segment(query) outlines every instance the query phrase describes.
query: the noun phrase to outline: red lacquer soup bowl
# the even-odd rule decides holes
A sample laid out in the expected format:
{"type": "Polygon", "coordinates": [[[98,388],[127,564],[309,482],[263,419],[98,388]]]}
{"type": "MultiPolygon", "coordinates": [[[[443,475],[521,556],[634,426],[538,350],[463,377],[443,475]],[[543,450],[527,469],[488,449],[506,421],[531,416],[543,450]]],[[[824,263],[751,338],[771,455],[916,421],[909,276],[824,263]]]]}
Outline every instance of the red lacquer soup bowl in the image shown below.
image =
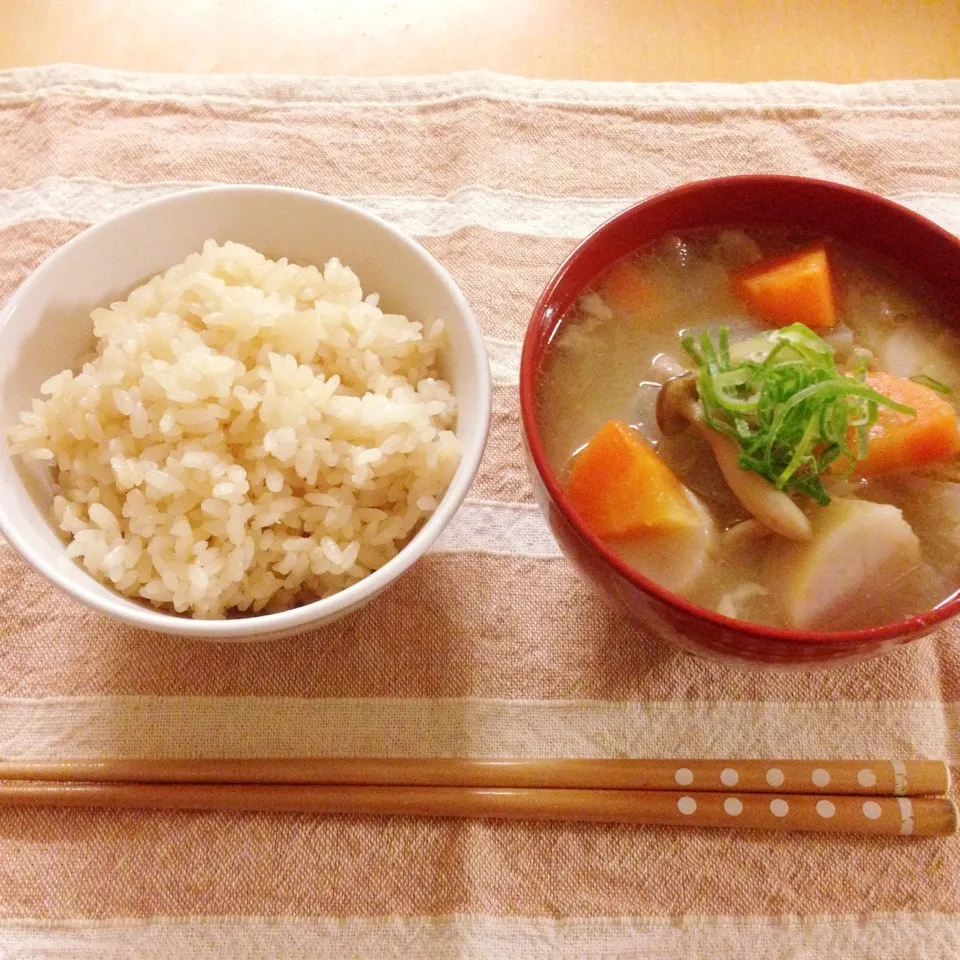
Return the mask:
{"type": "Polygon", "coordinates": [[[873,656],[924,636],[960,612],[960,595],[907,620],[862,630],[829,632],[804,632],[773,628],[731,619],[690,603],[628,567],[579,521],[546,457],[535,414],[539,373],[547,347],[565,313],[582,291],[615,262],[660,237],[677,231],[714,226],[785,226],[852,244],[888,263],[892,262],[926,286],[943,314],[959,325],[955,304],[960,303],[960,240],[914,212],[867,192],[828,182],[781,176],[745,176],[697,182],[666,192],[629,208],[602,225],[576,248],[550,281],[536,305],[525,338],[521,362],[520,397],[528,466],[536,497],[561,548],[573,566],[616,608],[656,635],[694,653],[723,659],[785,667],[847,662],[873,656]]]}

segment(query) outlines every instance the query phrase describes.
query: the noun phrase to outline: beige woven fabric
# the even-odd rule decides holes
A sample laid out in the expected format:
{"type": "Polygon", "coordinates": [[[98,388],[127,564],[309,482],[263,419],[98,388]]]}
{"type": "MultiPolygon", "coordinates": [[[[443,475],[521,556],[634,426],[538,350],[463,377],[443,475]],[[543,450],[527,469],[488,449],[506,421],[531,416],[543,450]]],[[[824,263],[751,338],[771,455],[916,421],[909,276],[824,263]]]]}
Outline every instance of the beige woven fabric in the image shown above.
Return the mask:
{"type": "MultiPolygon", "coordinates": [[[[145,76],[63,67],[0,73],[0,303],[47,254],[90,223],[156,195],[211,182],[271,182],[335,194],[380,213],[423,241],[460,281],[488,337],[496,386],[490,447],[471,497],[435,551],[374,606],[315,634],[274,644],[224,647],[150,636],[105,620],[58,595],[4,546],[0,552],[0,755],[10,757],[285,755],[884,756],[960,758],[960,632],[955,628],[876,662],[811,675],[749,672],[683,657],[605,610],[561,558],[531,500],[522,460],[516,396],[519,344],[536,294],[577,239],[627,203],[690,179],[743,172],[783,172],[835,179],[889,195],[960,232],[960,82],[650,86],[527,81],[480,73],[433,79],[343,80],[145,76]]],[[[960,844],[569,825],[162,813],[63,812],[0,810],[0,956],[568,958],[960,957],[960,844]]]]}

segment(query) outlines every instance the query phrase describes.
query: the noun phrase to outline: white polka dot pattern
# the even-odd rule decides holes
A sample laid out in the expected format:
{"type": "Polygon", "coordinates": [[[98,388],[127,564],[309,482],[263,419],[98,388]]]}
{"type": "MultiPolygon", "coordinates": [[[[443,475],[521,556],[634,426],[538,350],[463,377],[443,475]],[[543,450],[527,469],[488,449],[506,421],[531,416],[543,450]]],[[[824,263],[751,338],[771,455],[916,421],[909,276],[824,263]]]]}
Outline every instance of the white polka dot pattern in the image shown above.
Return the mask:
{"type": "MultiPolygon", "coordinates": [[[[948,836],[957,832],[958,811],[951,799],[934,797],[892,798],[885,794],[874,797],[852,794],[818,793],[810,785],[815,762],[802,768],[797,761],[779,760],[788,784],[796,782],[805,793],[771,789],[762,783],[770,761],[743,768],[740,761],[723,761],[711,767],[690,763],[696,785],[684,790],[634,790],[629,805],[611,793],[612,804],[599,804],[583,811],[627,822],[675,825],[679,827],[712,827],[730,830],[747,829],[892,836],[948,836]],[[719,777],[726,763],[736,763],[740,781],[736,789],[717,791],[719,777]]],[[[854,787],[859,764],[855,762],[844,767],[829,767],[833,783],[845,788],[854,787]]],[[[660,769],[663,779],[671,782],[677,769],[676,762],[660,769]]],[[[877,777],[886,777],[884,768],[877,777]]]]}
{"type": "Polygon", "coordinates": [[[694,781],[694,776],[691,770],[687,768],[679,768],[675,774],[675,780],[678,785],[684,786],[688,786],[694,781]]]}
{"type": "Polygon", "coordinates": [[[889,760],[854,759],[730,758],[711,760],[686,758],[682,756],[668,760],[617,760],[604,764],[580,762],[566,771],[554,759],[546,763],[541,776],[557,791],[575,787],[596,792],[596,800],[571,802],[584,818],[702,828],[748,829],[893,836],[947,836],[957,832],[960,815],[952,799],[941,796],[946,781],[944,763],[931,761],[902,761],[901,776],[913,796],[890,797],[895,781],[895,761],[889,760]],[[601,790],[602,786],[616,786],[615,790],[601,790]]]}
{"type": "Polygon", "coordinates": [[[789,804],[784,800],[780,798],[776,798],[770,802],[770,810],[773,815],[779,817],[783,817],[787,815],[789,811],[789,804]]]}
{"type": "Polygon", "coordinates": [[[814,785],[821,788],[826,787],[830,782],[831,777],[829,772],[822,768],[817,768],[812,773],[811,778],[814,785]]]}
{"type": "Polygon", "coordinates": [[[739,816],[743,810],[743,804],[737,797],[730,797],[724,800],[723,808],[726,813],[731,816],[739,816]]]}
{"type": "MultiPolygon", "coordinates": [[[[614,779],[628,789],[675,790],[679,793],[719,792],[725,794],[762,793],[770,796],[795,793],[825,796],[933,796],[943,794],[948,781],[946,765],[941,761],[905,761],[860,759],[840,760],[833,758],[798,760],[786,758],[753,759],[736,757],[711,760],[686,758],[682,755],[668,760],[631,758],[611,760],[609,768],[616,771],[614,779]]],[[[545,764],[543,785],[593,787],[599,785],[609,786],[603,767],[595,762],[569,776],[560,765],[545,764]]],[[[861,821],[858,801],[855,805],[857,821],[861,821]]],[[[745,813],[752,808],[745,800],[745,813]]],[[[717,810],[722,804],[722,795],[717,801],[717,810]]]]}

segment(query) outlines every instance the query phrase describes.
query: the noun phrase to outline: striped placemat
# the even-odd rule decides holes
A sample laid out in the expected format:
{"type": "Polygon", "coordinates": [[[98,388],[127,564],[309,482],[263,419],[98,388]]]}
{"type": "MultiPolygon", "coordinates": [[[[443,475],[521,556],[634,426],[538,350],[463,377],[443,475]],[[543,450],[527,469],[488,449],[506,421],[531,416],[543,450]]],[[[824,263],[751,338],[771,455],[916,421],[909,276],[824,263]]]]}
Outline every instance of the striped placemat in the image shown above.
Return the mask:
{"type": "MultiPolygon", "coordinates": [[[[782,172],[834,179],[889,195],[960,233],[960,81],[864,84],[640,85],[534,81],[477,73],[430,79],[343,80],[132,75],[74,66],[0,73],[0,303],[39,261],[87,225],[149,198],[211,182],[273,182],[337,195],[375,211],[417,237],[452,271],[476,309],[490,347],[495,381],[494,415],[486,461],[469,500],[434,552],[371,608],[312,635],[275,644],[223,647],[152,636],[111,623],[59,596],[4,546],[0,553],[0,755],[8,757],[300,755],[863,756],[944,757],[959,763],[960,633],[953,629],[878,661],[822,673],[767,674],[710,664],[675,653],[607,611],[566,565],[532,502],[522,459],[516,391],[520,341],[536,294],[579,237],[630,202],[690,179],[744,172],[782,172]]],[[[950,957],[960,956],[960,844],[598,826],[176,813],[22,811],[0,811],[0,956],[549,958],[950,957]]]]}

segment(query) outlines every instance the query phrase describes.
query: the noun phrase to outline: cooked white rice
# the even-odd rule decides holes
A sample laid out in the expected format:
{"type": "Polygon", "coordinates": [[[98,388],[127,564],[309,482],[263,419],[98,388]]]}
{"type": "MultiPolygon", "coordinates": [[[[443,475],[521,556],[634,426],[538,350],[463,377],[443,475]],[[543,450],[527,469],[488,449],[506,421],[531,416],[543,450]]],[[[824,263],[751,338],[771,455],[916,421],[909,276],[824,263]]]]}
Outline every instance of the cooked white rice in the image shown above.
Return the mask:
{"type": "Polygon", "coordinates": [[[451,387],[438,376],[437,357],[445,335],[440,319],[425,324],[379,310],[377,294],[364,298],[357,276],[334,258],[322,270],[268,259],[246,246],[208,241],[201,252],[133,291],[127,300],[92,312],[98,350],[76,373],[66,369],[42,384],[40,399],[9,432],[14,452],[52,464],[59,487],[53,506],[56,522],[68,538],[67,554],[126,596],[195,617],[216,618],[238,612],[272,611],[335,593],[391,559],[438,504],[458,465],[462,447],[454,433],[455,401],[451,387]]]}

